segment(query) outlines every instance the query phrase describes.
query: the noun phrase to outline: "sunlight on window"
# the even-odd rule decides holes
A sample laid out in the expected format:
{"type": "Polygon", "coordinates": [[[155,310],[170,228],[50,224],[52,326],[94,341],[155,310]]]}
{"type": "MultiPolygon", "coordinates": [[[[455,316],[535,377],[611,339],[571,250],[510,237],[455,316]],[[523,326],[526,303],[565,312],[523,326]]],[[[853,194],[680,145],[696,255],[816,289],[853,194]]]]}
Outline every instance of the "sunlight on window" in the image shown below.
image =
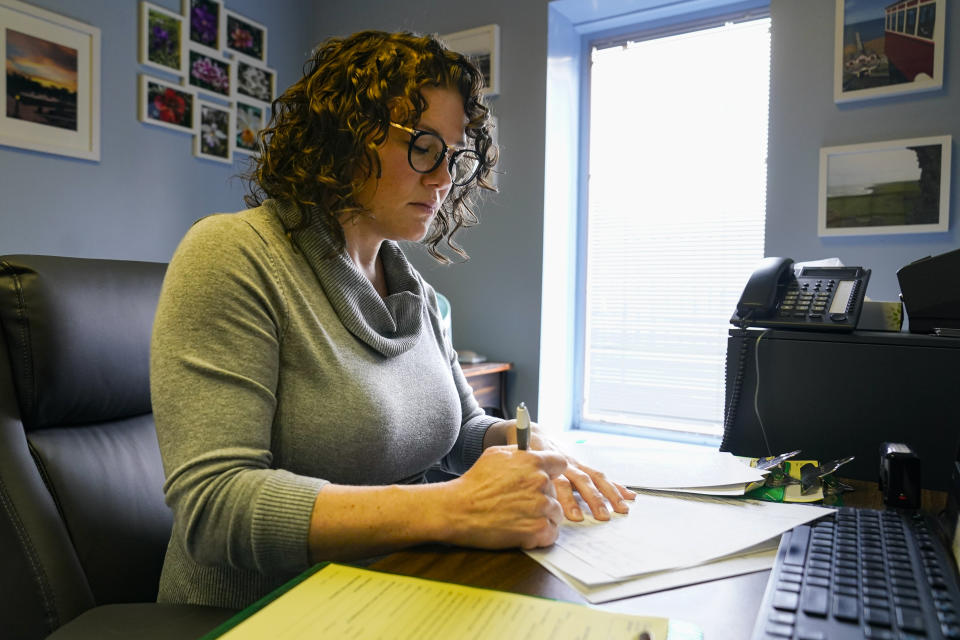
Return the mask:
{"type": "Polygon", "coordinates": [[[594,50],[591,74],[590,130],[582,426],[599,423],[650,427],[719,435],[723,416],[725,348],[729,319],[747,276],[763,255],[769,79],[769,18],[594,50]]]}

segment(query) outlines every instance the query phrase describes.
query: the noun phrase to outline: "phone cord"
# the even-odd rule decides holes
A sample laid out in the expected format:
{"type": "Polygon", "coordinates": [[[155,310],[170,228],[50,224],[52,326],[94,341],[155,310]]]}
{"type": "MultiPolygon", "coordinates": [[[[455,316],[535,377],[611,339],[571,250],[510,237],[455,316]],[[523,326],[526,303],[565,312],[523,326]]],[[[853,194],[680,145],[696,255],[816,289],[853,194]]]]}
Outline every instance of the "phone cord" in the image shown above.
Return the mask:
{"type": "Polygon", "coordinates": [[[731,446],[730,442],[737,410],[739,405],[739,399],[743,381],[748,345],[747,337],[748,333],[746,329],[748,319],[741,319],[740,328],[732,334],[740,339],[740,347],[738,351],[733,380],[731,386],[731,366],[726,369],[726,386],[730,391],[724,416],[722,441],[718,450],[722,451],[729,451],[731,446]]]}

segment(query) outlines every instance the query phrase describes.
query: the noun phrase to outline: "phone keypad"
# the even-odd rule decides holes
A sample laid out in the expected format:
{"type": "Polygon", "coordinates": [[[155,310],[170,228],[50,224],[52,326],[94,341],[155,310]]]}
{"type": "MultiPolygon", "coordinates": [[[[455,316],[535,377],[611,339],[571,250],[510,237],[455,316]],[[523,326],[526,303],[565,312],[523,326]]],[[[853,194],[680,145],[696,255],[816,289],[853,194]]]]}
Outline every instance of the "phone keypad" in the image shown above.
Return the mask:
{"type": "Polygon", "coordinates": [[[778,313],[782,319],[809,319],[815,321],[822,321],[833,296],[837,281],[833,279],[802,279],[791,283],[785,294],[778,313]]]}

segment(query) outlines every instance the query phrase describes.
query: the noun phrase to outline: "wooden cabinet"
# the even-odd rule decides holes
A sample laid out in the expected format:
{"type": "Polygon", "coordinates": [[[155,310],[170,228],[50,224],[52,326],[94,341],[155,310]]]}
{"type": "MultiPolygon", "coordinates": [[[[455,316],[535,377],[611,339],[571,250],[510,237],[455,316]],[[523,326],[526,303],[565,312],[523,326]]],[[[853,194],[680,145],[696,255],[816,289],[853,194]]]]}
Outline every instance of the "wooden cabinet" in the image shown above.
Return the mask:
{"type": "Polygon", "coordinates": [[[494,362],[485,362],[473,364],[461,364],[462,369],[467,381],[473,390],[476,400],[486,413],[502,418],[510,418],[511,414],[506,405],[506,379],[508,371],[512,368],[512,363],[494,362]]]}

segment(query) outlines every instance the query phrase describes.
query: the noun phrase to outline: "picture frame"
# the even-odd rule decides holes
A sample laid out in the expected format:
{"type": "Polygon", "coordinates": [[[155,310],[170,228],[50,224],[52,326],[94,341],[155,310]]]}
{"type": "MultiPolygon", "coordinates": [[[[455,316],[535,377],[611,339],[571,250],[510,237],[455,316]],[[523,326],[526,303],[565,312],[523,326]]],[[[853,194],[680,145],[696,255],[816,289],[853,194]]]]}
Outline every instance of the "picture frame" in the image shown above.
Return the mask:
{"type": "Polygon", "coordinates": [[[251,63],[242,58],[238,58],[233,61],[233,75],[231,79],[231,85],[234,89],[234,97],[250,100],[255,100],[267,104],[272,102],[276,94],[276,73],[274,69],[251,63]]]}
{"type": "Polygon", "coordinates": [[[844,236],[944,232],[949,228],[951,153],[951,136],[946,135],[820,148],[819,182],[818,236],[844,236]]]}
{"type": "Polygon", "coordinates": [[[246,101],[238,99],[235,102],[235,119],[234,152],[251,156],[259,154],[259,144],[257,135],[266,125],[269,107],[257,101],[246,101]]]}
{"type": "Polygon", "coordinates": [[[177,84],[144,74],[139,74],[139,93],[138,118],[141,122],[185,133],[193,134],[197,129],[197,93],[192,87],[177,84]]]}
{"type": "Polygon", "coordinates": [[[232,105],[226,106],[198,98],[196,114],[197,124],[194,136],[193,152],[196,157],[232,165],[235,134],[235,113],[232,105]]]}
{"type": "Polygon", "coordinates": [[[181,76],[185,74],[186,64],[186,40],[184,36],[184,21],[183,16],[146,1],[141,1],[139,7],[139,32],[138,63],[144,66],[181,76]]]}
{"type": "Polygon", "coordinates": [[[835,0],[835,37],[834,100],[838,103],[942,89],[943,76],[946,0],[835,0]]]}
{"type": "Polygon", "coordinates": [[[95,161],[100,161],[101,33],[98,28],[16,0],[0,0],[0,62],[7,71],[0,79],[0,92],[4,97],[4,107],[0,112],[0,145],[95,161]]]}
{"type": "Polygon", "coordinates": [[[187,47],[185,83],[206,95],[210,95],[220,99],[228,100],[234,96],[234,84],[232,68],[235,63],[222,55],[216,54],[203,47],[196,47],[191,45],[187,47]]]}
{"type": "Polygon", "coordinates": [[[468,57],[479,66],[484,76],[485,84],[482,93],[488,96],[495,96],[500,94],[500,29],[497,23],[483,26],[439,36],[449,49],[459,52],[468,57]]]}
{"type": "MultiPolygon", "coordinates": [[[[490,123],[490,134],[492,143],[495,148],[499,149],[499,117],[491,114],[489,117],[490,123]]],[[[499,189],[499,176],[501,172],[495,167],[490,172],[489,179],[493,187],[499,189]]]]}
{"type": "Polygon", "coordinates": [[[187,46],[201,49],[211,53],[219,55],[224,47],[225,15],[225,8],[222,0],[182,0],[182,13],[184,17],[187,40],[187,46]]]}
{"type": "Polygon", "coordinates": [[[267,26],[228,9],[225,12],[224,51],[236,57],[245,59],[258,65],[263,66],[267,64],[267,26]]]}

